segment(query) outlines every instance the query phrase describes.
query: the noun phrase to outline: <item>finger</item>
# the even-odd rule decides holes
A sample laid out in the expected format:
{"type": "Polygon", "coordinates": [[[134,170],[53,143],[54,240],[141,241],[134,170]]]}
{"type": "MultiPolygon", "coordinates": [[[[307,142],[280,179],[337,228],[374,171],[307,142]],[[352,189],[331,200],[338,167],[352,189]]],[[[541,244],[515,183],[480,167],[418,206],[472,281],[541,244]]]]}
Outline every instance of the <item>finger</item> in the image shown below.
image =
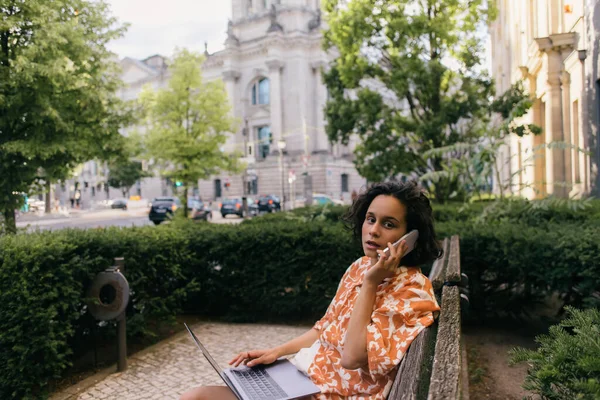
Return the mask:
{"type": "Polygon", "coordinates": [[[377,250],[377,251],[379,255],[379,259],[375,265],[377,265],[377,264],[381,265],[388,259],[388,255],[381,250],[377,250]]]}
{"type": "Polygon", "coordinates": [[[246,361],[246,357],[240,356],[236,361],[234,364],[234,367],[236,367],[245,362],[246,361]]]}
{"type": "Polygon", "coordinates": [[[261,356],[248,362],[247,365],[249,367],[255,366],[256,365],[268,363],[267,356],[267,354],[265,354],[261,356]]]}
{"type": "Polygon", "coordinates": [[[259,364],[262,364],[264,360],[264,356],[263,356],[261,357],[260,357],[251,361],[250,361],[246,364],[248,367],[252,367],[259,364]]]}
{"type": "Polygon", "coordinates": [[[242,355],[244,353],[240,353],[238,354],[231,360],[229,362],[230,365],[237,361],[242,355]]]}
{"type": "Polygon", "coordinates": [[[387,245],[389,251],[390,259],[392,256],[393,258],[396,253],[396,246],[395,246],[390,242],[388,242],[387,245]]]}
{"type": "Polygon", "coordinates": [[[408,244],[404,241],[403,240],[400,256],[403,257],[405,255],[408,249],[408,244]]]}

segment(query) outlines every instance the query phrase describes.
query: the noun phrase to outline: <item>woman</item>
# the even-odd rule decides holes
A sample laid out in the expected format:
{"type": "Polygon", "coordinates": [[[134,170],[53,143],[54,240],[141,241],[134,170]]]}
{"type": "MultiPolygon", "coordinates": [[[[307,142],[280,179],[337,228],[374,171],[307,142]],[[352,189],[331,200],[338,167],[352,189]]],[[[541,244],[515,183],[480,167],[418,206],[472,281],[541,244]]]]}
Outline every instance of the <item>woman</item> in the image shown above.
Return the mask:
{"type": "MultiPolygon", "coordinates": [[[[442,250],[436,239],[430,202],[420,187],[414,182],[387,182],[374,185],[357,197],[345,218],[356,238],[360,239],[365,256],[355,261],[348,269],[342,278],[335,296],[323,317],[308,332],[278,347],[240,352],[228,363],[234,367],[244,363],[251,367],[260,364],[270,364],[282,356],[298,353],[310,357],[305,372],[322,391],[314,399],[385,399],[395,378],[396,368],[411,343],[420,332],[434,321],[433,313],[439,310],[430,282],[421,272],[419,266],[442,256],[442,250]],[[404,256],[407,248],[405,241],[392,245],[413,228],[419,231],[419,236],[414,250],[404,256]],[[391,248],[388,255],[382,251],[387,247],[391,248]]],[[[213,386],[193,389],[182,396],[182,400],[219,399],[237,399],[228,387],[213,386]]],[[[301,362],[295,362],[302,369],[301,362]]]]}

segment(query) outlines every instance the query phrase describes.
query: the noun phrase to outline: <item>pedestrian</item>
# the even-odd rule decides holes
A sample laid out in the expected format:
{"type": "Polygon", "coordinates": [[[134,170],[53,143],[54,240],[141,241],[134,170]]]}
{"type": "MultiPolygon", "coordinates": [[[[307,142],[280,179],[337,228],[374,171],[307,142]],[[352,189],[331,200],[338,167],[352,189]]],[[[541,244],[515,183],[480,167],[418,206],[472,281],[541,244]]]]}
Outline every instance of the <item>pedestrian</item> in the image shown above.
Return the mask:
{"type": "MultiPolygon", "coordinates": [[[[234,367],[244,363],[249,367],[272,363],[280,357],[296,353],[293,363],[313,381],[322,391],[312,399],[323,400],[353,398],[378,400],[386,398],[392,385],[398,366],[410,344],[423,329],[434,322],[434,315],[439,309],[430,281],[421,272],[419,266],[442,256],[442,250],[434,231],[432,211],[429,200],[417,183],[412,181],[407,183],[391,182],[374,184],[356,198],[345,216],[345,220],[362,246],[365,255],[352,263],[343,276],[335,296],[323,317],[306,333],[278,347],[242,351],[228,363],[234,367]],[[414,250],[408,253],[406,241],[394,243],[411,230],[417,230],[419,234],[414,250]],[[387,246],[390,250],[387,255],[383,251],[387,246]]],[[[219,399],[237,399],[227,386],[206,386],[192,389],[181,396],[182,400],[219,399]]]]}
{"type": "Polygon", "coordinates": [[[74,197],[70,197],[70,203],[72,209],[74,206],[75,201],[74,197]]]}
{"type": "Polygon", "coordinates": [[[356,199],[357,199],[358,195],[356,189],[353,189],[352,193],[351,194],[351,200],[353,204],[356,199]]]}

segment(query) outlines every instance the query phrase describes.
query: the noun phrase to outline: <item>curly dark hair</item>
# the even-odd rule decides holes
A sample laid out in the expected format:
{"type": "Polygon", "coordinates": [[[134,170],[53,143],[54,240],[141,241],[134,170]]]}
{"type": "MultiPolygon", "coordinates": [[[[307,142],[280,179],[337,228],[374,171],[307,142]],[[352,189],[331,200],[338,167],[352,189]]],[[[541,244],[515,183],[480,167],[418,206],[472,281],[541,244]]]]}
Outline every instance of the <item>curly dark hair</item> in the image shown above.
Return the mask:
{"type": "Polygon", "coordinates": [[[362,242],[362,227],[370,204],[378,195],[388,195],[397,198],[407,209],[406,219],[408,232],[414,229],[418,230],[419,236],[414,249],[401,260],[402,265],[415,266],[426,264],[442,256],[444,251],[436,238],[434,227],[434,220],[430,202],[423,189],[414,181],[403,182],[391,182],[375,183],[357,197],[343,218],[348,228],[352,231],[355,238],[362,242]]]}

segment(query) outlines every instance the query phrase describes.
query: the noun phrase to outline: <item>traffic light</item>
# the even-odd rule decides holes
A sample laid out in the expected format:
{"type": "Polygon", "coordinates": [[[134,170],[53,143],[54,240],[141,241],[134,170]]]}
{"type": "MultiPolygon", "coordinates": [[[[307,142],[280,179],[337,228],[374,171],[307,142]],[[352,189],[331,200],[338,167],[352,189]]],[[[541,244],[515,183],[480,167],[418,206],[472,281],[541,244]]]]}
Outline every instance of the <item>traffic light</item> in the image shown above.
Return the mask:
{"type": "Polygon", "coordinates": [[[175,184],[176,187],[180,187],[182,186],[182,182],[180,181],[176,181],[175,184]]]}

